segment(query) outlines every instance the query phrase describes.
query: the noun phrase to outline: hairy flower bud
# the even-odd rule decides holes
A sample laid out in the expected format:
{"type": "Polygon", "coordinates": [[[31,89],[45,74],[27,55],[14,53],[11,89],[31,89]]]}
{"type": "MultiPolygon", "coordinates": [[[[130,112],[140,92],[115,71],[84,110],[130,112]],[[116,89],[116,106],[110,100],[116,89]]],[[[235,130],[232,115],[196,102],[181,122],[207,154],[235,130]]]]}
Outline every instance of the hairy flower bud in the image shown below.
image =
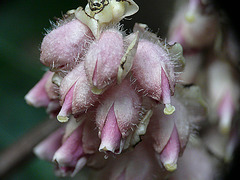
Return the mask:
{"type": "Polygon", "coordinates": [[[53,73],[49,71],[47,72],[46,72],[42,78],[28,93],[25,97],[26,102],[29,104],[34,106],[35,107],[47,107],[50,102],[50,97],[49,99],[48,93],[46,89],[46,85],[49,79],[51,79],[53,73]]]}
{"type": "Polygon", "coordinates": [[[57,175],[61,176],[65,176],[70,173],[72,177],[73,176],[78,172],[78,171],[82,169],[82,168],[86,163],[87,159],[83,156],[85,155],[83,151],[82,144],[82,126],[79,126],[65,141],[62,145],[55,153],[53,159],[53,161],[57,163],[58,171],[57,170],[57,175]]]}
{"type": "Polygon", "coordinates": [[[188,116],[186,108],[177,100],[173,98],[172,101],[176,108],[176,112],[174,114],[170,115],[164,115],[162,112],[163,107],[159,104],[154,111],[153,116],[152,115],[150,126],[151,130],[151,134],[155,142],[154,144],[154,148],[156,152],[160,154],[160,159],[164,166],[168,171],[172,171],[176,169],[178,156],[180,156],[180,154],[184,149],[187,143],[189,137],[190,129],[188,120],[188,116]]]}
{"type": "Polygon", "coordinates": [[[95,87],[92,91],[96,93],[94,89],[98,89],[102,90],[109,86],[113,83],[115,82],[116,83],[117,78],[118,68],[120,64],[120,61],[123,55],[123,39],[122,35],[119,31],[112,29],[104,31],[101,35],[100,38],[91,44],[85,58],[85,68],[88,79],[90,83],[93,87],[95,87]]]}
{"type": "Polygon", "coordinates": [[[62,104],[62,108],[58,116],[58,120],[62,122],[64,122],[68,121],[68,117],[71,113],[74,114],[78,114],[83,112],[90,107],[96,102],[98,98],[97,95],[93,94],[91,91],[91,87],[87,79],[84,68],[84,62],[80,62],[72,71],[65,76],[61,83],[60,88],[60,103],[62,104]]]}
{"type": "Polygon", "coordinates": [[[93,37],[89,28],[76,19],[74,19],[53,30],[45,36],[42,42],[41,48],[41,52],[40,61],[45,65],[49,67],[55,71],[72,69],[80,60],[80,59],[84,54],[86,50],[88,45],[88,41],[93,37]]]}
{"type": "Polygon", "coordinates": [[[173,96],[175,81],[176,81],[174,73],[174,66],[171,61],[172,61],[170,54],[165,50],[157,44],[151,42],[146,40],[140,40],[138,46],[134,61],[134,68],[132,69],[134,76],[142,89],[138,90],[158,101],[162,101],[166,106],[164,110],[166,114],[171,114],[176,110],[172,105],[171,107],[171,102],[170,98],[172,94],[173,96]]]}
{"type": "Polygon", "coordinates": [[[111,151],[114,153],[120,153],[124,145],[124,142],[127,137],[135,127],[138,123],[138,115],[139,109],[141,104],[140,99],[136,93],[128,80],[124,80],[121,84],[121,86],[117,86],[108,90],[106,93],[107,94],[101,103],[101,105],[97,108],[96,121],[97,125],[99,129],[99,136],[101,139],[100,151],[111,151]]]}

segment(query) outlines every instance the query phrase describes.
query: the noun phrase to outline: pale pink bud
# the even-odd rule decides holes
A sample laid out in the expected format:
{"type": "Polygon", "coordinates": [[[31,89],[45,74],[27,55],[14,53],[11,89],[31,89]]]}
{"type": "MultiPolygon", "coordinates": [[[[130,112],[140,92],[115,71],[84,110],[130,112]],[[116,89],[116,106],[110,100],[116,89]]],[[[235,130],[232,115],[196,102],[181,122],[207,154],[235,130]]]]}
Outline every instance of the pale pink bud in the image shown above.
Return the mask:
{"type": "Polygon", "coordinates": [[[221,132],[225,134],[228,134],[231,128],[231,127],[233,116],[238,106],[239,92],[239,85],[233,74],[233,70],[229,64],[226,62],[217,60],[211,64],[208,70],[208,86],[209,94],[210,100],[209,98],[209,103],[211,110],[210,116],[212,120],[215,120],[219,118],[219,127],[221,132]]]}
{"type": "Polygon", "coordinates": [[[227,134],[231,128],[232,120],[233,117],[235,112],[234,102],[233,97],[230,92],[226,92],[226,93],[222,98],[221,102],[219,104],[218,109],[219,123],[220,129],[223,133],[227,134]]]}
{"type": "Polygon", "coordinates": [[[137,51],[135,56],[133,68],[132,70],[136,79],[140,86],[140,91],[158,101],[162,101],[166,106],[166,114],[170,114],[174,112],[174,107],[170,106],[171,101],[170,98],[174,91],[175,79],[174,71],[174,67],[171,61],[172,61],[170,54],[164,49],[158,45],[146,40],[140,40],[138,46],[137,51]]]}
{"type": "Polygon", "coordinates": [[[84,66],[84,62],[80,62],[74,69],[65,76],[61,83],[60,88],[60,102],[62,105],[62,111],[60,115],[59,113],[59,121],[64,122],[68,121],[68,117],[66,116],[70,115],[70,113],[74,114],[78,114],[85,111],[85,110],[94,105],[94,104],[97,100],[98,96],[94,94],[91,92],[91,88],[89,84],[85,73],[84,66]]]}
{"type": "Polygon", "coordinates": [[[172,171],[176,170],[177,166],[177,163],[180,151],[180,145],[178,133],[175,126],[174,127],[172,133],[168,142],[160,154],[160,156],[159,158],[162,163],[164,166],[168,171],[172,171]]]}
{"type": "Polygon", "coordinates": [[[91,44],[85,58],[85,68],[88,79],[91,85],[92,85],[98,89],[104,89],[108,86],[113,83],[117,81],[118,68],[120,64],[121,58],[122,58],[124,49],[123,48],[123,39],[122,34],[118,31],[114,29],[104,31],[101,35],[100,38],[91,44]]]}
{"type": "Polygon", "coordinates": [[[121,151],[120,148],[121,140],[122,136],[118,126],[117,121],[114,110],[114,104],[110,109],[107,116],[104,127],[103,128],[101,132],[101,143],[99,149],[105,151],[110,151],[114,153],[118,153],[121,151]]]}
{"type": "Polygon", "coordinates": [[[71,115],[72,111],[72,105],[73,95],[73,91],[75,86],[73,85],[66,95],[60,111],[57,117],[57,119],[61,122],[66,122],[68,120],[68,116],[71,115]]]}
{"type": "Polygon", "coordinates": [[[60,176],[66,176],[70,175],[73,176],[82,169],[82,167],[86,164],[87,160],[83,151],[82,144],[82,131],[83,127],[79,126],[65,141],[62,145],[56,152],[53,157],[53,161],[57,163],[58,170],[57,170],[56,174],[60,176]]]}
{"type": "Polygon", "coordinates": [[[188,5],[188,3],[183,4],[182,7],[178,8],[177,12],[174,17],[171,23],[169,33],[169,37],[170,41],[177,42],[181,44],[185,49],[194,48],[200,49],[211,45],[214,41],[218,32],[219,24],[219,19],[215,11],[207,13],[208,5],[203,5],[200,0],[190,0],[188,5]]]}
{"type": "Polygon", "coordinates": [[[62,140],[64,132],[64,128],[60,128],[57,130],[36,146],[33,151],[35,152],[33,153],[41,159],[49,161],[52,161],[52,159],[54,155],[57,150],[61,145],[62,144],[62,140]]]}
{"type": "Polygon", "coordinates": [[[47,93],[45,86],[49,78],[51,78],[53,73],[49,71],[47,71],[43,76],[41,80],[31,89],[25,97],[26,102],[29,104],[34,106],[35,107],[47,107],[50,101],[50,99],[47,93]]]}
{"type": "Polygon", "coordinates": [[[53,30],[48,34],[44,38],[41,47],[41,55],[40,59],[43,64],[49,67],[54,70],[65,69],[63,70],[68,70],[75,66],[83,55],[88,45],[88,42],[93,36],[89,28],[76,19],[75,19],[53,30]]]}
{"type": "Polygon", "coordinates": [[[101,141],[100,150],[114,151],[115,154],[117,149],[118,151],[119,154],[124,145],[123,141],[127,138],[127,137],[133,130],[138,123],[138,115],[140,108],[140,99],[133,88],[128,80],[124,80],[121,84],[110,89],[105,93],[106,95],[101,103],[97,109],[96,120],[97,125],[99,129],[99,137],[102,138],[101,141]]]}
{"type": "Polygon", "coordinates": [[[172,102],[176,108],[176,112],[171,115],[167,115],[163,114],[163,108],[161,104],[156,107],[153,112],[154,112],[150,123],[150,133],[154,140],[154,144],[153,145],[156,152],[160,154],[160,159],[163,164],[168,171],[174,171],[177,167],[177,161],[178,157],[183,151],[188,141],[190,130],[189,122],[188,121],[189,119],[187,111],[183,104],[174,98],[172,98],[172,102]]]}

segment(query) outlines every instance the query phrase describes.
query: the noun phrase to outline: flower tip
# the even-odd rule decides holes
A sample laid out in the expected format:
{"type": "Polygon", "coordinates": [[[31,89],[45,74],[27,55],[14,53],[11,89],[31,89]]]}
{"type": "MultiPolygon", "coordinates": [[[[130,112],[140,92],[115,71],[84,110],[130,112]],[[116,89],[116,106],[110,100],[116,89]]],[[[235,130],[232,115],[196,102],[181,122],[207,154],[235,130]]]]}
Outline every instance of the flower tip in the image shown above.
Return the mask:
{"type": "Polygon", "coordinates": [[[175,111],[175,107],[170,104],[166,104],[164,110],[164,114],[166,115],[170,115],[174,113],[175,111]]]}
{"type": "Polygon", "coordinates": [[[164,167],[165,167],[167,171],[172,172],[176,170],[177,168],[177,164],[175,163],[169,163],[171,164],[166,163],[165,165],[164,163],[164,167]]]}
{"type": "Polygon", "coordinates": [[[104,90],[103,89],[99,89],[95,86],[93,86],[93,88],[91,90],[92,93],[98,95],[102,94],[104,90]]]}
{"type": "Polygon", "coordinates": [[[185,18],[186,21],[190,23],[193,23],[195,20],[195,15],[192,13],[186,13],[185,18]]]}
{"type": "Polygon", "coordinates": [[[221,126],[220,124],[219,129],[220,133],[224,135],[228,135],[230,131],[230,127],[228,126],[221,126]]]}
{"type": "Polygon", "coordinates": [[[62,116],[58,115],[57,118],[59,122],[63,123],[68,122],[69,118],[66,116],[62,116]]]}
{"type": "Polygon", "coordinates": [[[35,97],[31,92],[27,94],[24,98],[27,104],[36,108],[41,107],[47,107],[49,103],[49,98],[46,96],[43,97],[42,95],[42,98],[37,99],[36,95],[35,97]]]}
{"type": "Polygon", "coordinates": [[[113,146],[109,145],[109,146],[102,143],[101,144],[99,148],[99,152],[111,152],[115,154],[121,153],[120,152],[116,150],[113,146]]]}
{"type": "Polygon", "coordinates": [[[28,105],[33,106],[34,106],[34,101],[33,103],[32,98],[29,97],[29,94],[28,94],[26,95],[25,95],[24,99],[28,105]]]}

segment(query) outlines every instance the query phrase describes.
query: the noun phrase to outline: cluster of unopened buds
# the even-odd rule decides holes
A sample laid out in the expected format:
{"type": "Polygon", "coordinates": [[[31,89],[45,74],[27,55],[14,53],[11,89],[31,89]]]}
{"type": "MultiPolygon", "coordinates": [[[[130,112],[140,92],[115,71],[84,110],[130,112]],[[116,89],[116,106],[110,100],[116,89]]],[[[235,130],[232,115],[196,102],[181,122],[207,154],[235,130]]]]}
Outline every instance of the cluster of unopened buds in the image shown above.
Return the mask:
{"type": "MultiPolygon", "coordinates": [[[[119,21],[128,16],[132,15],[138,11],[138,5],[132,0],[89,0],[85,8],[80,7],[75,10],[70,10],[62,19],[57,22],[52,31],[48,32],[42,41],[40,62],[49,68],[42,78],[25,97],[26,102],[36,107],[46,107],[51,117],[57,118],[59,122],[63,123],[62,127],[52,134],[45,140],[35,147],[34,152],[39,158],[54,162],[56,167],[56,175],[61,176],[74,176],[84,167],[94,168],[92,175],[96,179],[163,179],[171,172],[177,169],[178,160],[184,151],[194,130],[195,124],[201,121],[206,114],[206,104],[201,96],[200,89],[193,85],[181,85],[179,78],[185,66],[182,46],[175,41],[182,43],[184,47],[194,42],[182,34],[192,34],[182,32],[190,29],[181,23],[176,35],[174,32],[170,39],[176,42],[169,44],[148,31],[147,24],[135,24],[132,33],[127,35],[120,27],[119,21]]],[[[193,13],[198,4],[193,0],[186,18],[193,23],[194,19],[193,13]]],[[[226,103],[222,103],[223,110],[227,106],[229,94],[226,94],[226,103]]],[[[212,33],[207,39],[211,41],[212,33]]]]}

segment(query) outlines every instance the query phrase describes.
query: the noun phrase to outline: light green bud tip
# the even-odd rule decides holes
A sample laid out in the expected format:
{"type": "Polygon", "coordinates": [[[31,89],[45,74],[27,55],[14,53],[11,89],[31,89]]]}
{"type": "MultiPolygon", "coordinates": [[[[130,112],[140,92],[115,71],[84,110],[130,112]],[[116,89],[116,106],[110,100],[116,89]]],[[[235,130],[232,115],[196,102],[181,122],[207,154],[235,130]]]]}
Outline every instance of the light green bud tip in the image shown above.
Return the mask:
{"type": "Polygon", "coordinates": [[[166,104],[164,110],[164,114],[166,115],[170,115],[174,113],[175,111],[175,107],[170,104],[166,104]]]}
{"type": "Polygon", "coordinates": [[[174,164],[164,164],[164,168],[165,167],[167,171],[172,172],[176,170],[177,168],[177,164],[173,163],[174,164]]]}
{"type": "Polygon", "coordinates": [[[99,89],[95,86],[93,86],[92,90],[91,88],[92,93],[98,95],[102,94],[104,90],[103,89],[99,89]]]}
{"type": "Polygon", "coordinates": [[[66,116],[57,116],[58,121],[62,123],[68,122],[69,118],[66,116]]]}

